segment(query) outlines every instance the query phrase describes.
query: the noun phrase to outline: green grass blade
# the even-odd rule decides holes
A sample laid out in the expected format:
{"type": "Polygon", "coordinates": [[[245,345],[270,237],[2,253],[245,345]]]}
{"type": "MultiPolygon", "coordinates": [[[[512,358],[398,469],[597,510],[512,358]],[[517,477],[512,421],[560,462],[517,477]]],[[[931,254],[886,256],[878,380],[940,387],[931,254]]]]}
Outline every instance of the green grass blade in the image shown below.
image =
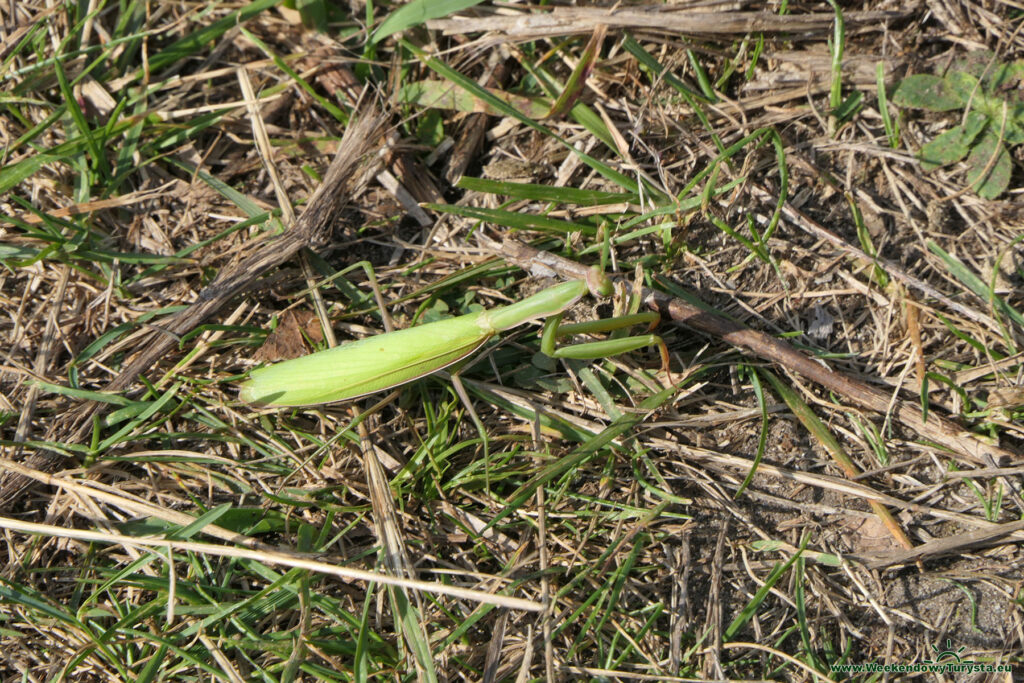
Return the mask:
{"type": "Polygon", "coordinates": [[[404,40],[403,45],[422,58],[427,66],[443,77],[469,92],[506,116],[512,117],[540,133],[556,140],[566,147],[569,152],[576,155],[587,165],[606,178],[630,192],[639,193],[639,188],[633,179],[616,171],[603,162],[579,150],[545,126],[524,115],[516,109],[494,96],[485,89],[439,60],[427,57],[422,51],[404,40]]]}
{"type": "Polygon", "coordinates": [[[772,590],[785,573],[797,560],[801,556],[810,537],[805,535],[799,551],[792,555],[785,563],[777,564],[765,579],[763,583],[755,594],[727,627],[722,636],[722,642],[728,642],[733,640],[742,628],[751,620],[772,590]]]}
{"type": "MultiPolygon", "coordinates": [[[[185,61],[194,54],[199,52],[210,43],[217,40],[230,30],[254,17],[265,10],[270,9],[278,4],[278,0],[254,0],[216,21],[191,32],[187,31],[185,36],[150,57],[148,64],[149,71],[155,73],[174,64],[185,61]]],[[[143,75],[140,69],[138,76],[143,75]]]]}
{"type": "Polygon", "coordinates": [[[96,450],[101,453],[107,450],[113,445],[121,442],[127,436],[174,399],[182,385],[179,381],[155,400],[141,404],[145,406],[141,413],[114,434],[100,442],[96,450]]]}
{"type": "Polygon", "coordinates": [[[567,235],[579,232],[588,235],[596,235],[597,230],[596,226],[575,222],[565,221],[533,214],[511,212],[498,209],[429,203],[425,207],[438,212],[451,214],[497,224],[516,230],[532,230],[551,233],[558,235],[567,235]]]}
{"type": "Polygon", "coordinates": [[[601,452],[601,449],[630,430],[641,421],[647,412],[658,408],[676,392],[677,388],[673,386],[647,398],[636,408],[635,412],[627,414],[604,429],[600,434],[583,444],[571,453],[545,468],[533,477],[510,496],[508,504],[494,517],[488,523],[487,528],[491,528],[503,519],[513,513],[532,497],[538,488],[545,485],[566,473],[582,465],[601,452]]]}
{"type": "Polygon", "coordinates": [[[757,371],[749,366],[741,366],[743,373],[751,382],[761,414],[761,423],[759,432],[758,445],[753,462],[743,481],[734,495],[734,499],[739,499],[745,490],[751,483],[764,454],[766,447],[769,427],[768,418],[768,409],[766,396],[757,371]]]}
{"type": "Polygon", "coordinates": [[[595,29],[576,65],[569,77],[562,92],[555,101],[547,115],[548,118],[556,118],[562,115],[574,106],[585,86],[587,78],[593,70],[595,64],[600,53],[600,48],[606,33],[606,26],[600,23],[595,29]]]}
{"type": "Polygon", "coordinates": [[[379,42],[385,38],[401,31],[421,25],[430,20],[441,18],[480,4],[483,0],[413,0],[400,6],[383,20],[373,32],[368,42],[372,45],[379,42]]]}
{"type": "MultiPolygon", "coordinates": [[[[994,288],[987,285],[960,260],[945,251],[930,239],[927,244],[930,251],[940,257],[952,274],[975,295],[988,302],[996,310],[1009,318],[1017,325],[1020,330],[1024,330],[1024,317],[995,293],[994,288]]],[[[1011,336],[1004,329],[1004,338],[1011,349],[1011,353],[1016,353],[1011,336]]]]}
{"type": "Polygon", "coordinates": [[[518,183],[464,176],[455,185],[459,188],[472,191],[504,195],[514,199],[522,199],[535,201],[552,202],[569,205],[590,207],[621,203],[634,203],[639,201],[639,196],[632,193],[612,192],[565,187],[554,187],[542,184],[518,183]]]}
{"type": "MultiPolygon", "coordinates": [[[[849,479],[854,480],[859,476],[860,470],[845,451],[828,428],[794,390],[769,371],[763,371],[764,376],[768,379],[774,390],[780,395],[797,418],[819,443],[823,446],[849,479]]],[[[868,503],[872,510],[898,543],[909,549],[912,545],[906,534],[888,509],[877,501],[869,500],[868,503]]]]}

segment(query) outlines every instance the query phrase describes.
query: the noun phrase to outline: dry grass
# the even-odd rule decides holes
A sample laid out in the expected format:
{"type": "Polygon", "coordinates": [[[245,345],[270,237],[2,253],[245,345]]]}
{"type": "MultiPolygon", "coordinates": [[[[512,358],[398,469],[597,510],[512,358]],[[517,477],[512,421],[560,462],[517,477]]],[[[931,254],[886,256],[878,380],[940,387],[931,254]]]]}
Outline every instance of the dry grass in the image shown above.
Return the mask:
{"type": "MultiPolygon", "coordinates": [[[[1010,191],[989,201],[966,189],[962,164],[923,173],[915,153],[965,112],[933,114],[878,104],[879,76],[889,91],[910,73],[941,73],[966,53],[988,49],[995,64],[1024,59],[1024,8],[1009,1],[844,6],[840,28],[829,3],[691,3],[678,6],[540,9],[487,4],[368,42],[366,6],[309,2],[307,16],[270,4],[187,3],[62,5],[25,1],[1,8],[4,93],[0,102],[0,299],[4,353],[0,374],[0,680],[502,680],[867,679],[875,674],[837,672],[837,664],[920,664],[948,648],[981,665],[1010,666],[1014,673],[974,672],[970,681],[1024,676],[1024,487],[1021,146],[1014,147],[1010,191]],[[303,410],[253,409],[234,398],[253,357],[270,361],[361,336],[525,297],[540,264],[569,277],[598,260],[606,236],[621,283],[662,312],[676,386],[665,389],[656,354],[639,351],[596,362],[543,360],[533,330],[511,332],[460,372],[486,441],[450,381],[432,376],[389,396],[303,410]],[[377,306],[361,262],[371,264],[387,313],[377,306]]],[[[374,5],[374,27],[401,19],[394,7],[374,5]]],[[[608,316],[606,305],[572,315],[608,316]]]]}

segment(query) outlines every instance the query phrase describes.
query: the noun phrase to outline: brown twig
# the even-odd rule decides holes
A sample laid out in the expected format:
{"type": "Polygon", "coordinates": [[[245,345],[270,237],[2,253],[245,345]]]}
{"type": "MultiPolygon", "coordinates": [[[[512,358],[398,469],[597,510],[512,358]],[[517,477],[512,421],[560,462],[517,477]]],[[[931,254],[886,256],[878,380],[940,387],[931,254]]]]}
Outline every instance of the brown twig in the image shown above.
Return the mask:
{"type": "Polygon", "coordinates": [[[904,564],[925,559],[954,554],[959,555],[969,550],[989,546],[1010,540],[1024,530],[1024,521],[1018,520],[968,532],[962,532],[950,537],[937,538],[910,549],[897,550],[860,557],[869,569],[880,569],[899,564],[904,564]]]}
{"type": "MultiPolygon", "coordinates": [[[[427,21],[427,29],[442,31],[445,35],[489,31],[501,32],[516,40],[533,39],[539,36],[556,35],[560,36],[592,32],[595,25],[600,23],[615,29],[643,29],[676,34],[724,34],[758,32],[822,31],[831,27],[835,19],[834,13],[815,13],[782,15],[765,12],[708,12],[644,10],[567,7],[558,7],[547,12],[448,18],[427,21]]],[[[846,25],[880,29],[889,21],[907,16],[908,12],[892,11],[852,11],[843,13],[846,25]]]]}

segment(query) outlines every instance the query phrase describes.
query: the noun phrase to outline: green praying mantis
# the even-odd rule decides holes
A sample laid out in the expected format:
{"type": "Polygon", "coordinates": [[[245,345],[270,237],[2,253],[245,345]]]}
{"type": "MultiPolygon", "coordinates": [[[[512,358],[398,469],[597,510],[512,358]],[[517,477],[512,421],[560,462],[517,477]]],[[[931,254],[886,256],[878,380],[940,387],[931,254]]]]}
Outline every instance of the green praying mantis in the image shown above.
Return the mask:
{"type": "Polygon", "coordinates": [[[613,284],[601,268],[596,266],[589,270],[586,280],[569,281],[553,286],[516,303],[374,336],[254,370],[240,389],[241,401],[277,406],[307,406],[354,399],[403,385],[448,367],[470,356],[495,335],[531,321],[546,318],[541,337],[541,352],[556,358],[598,359],[650,346],[659,347],[663,372],[668,373],[669,355],[662,337],[652,334],[590,342],[555,348],[556,340],[561,337],[620,329],[646,323],[653,329],[660,319],[656,312],[638,313],[609,319],[561,325],[562,314],[589,291],[596,297],[609,297],[613,292],[613,284]]]}

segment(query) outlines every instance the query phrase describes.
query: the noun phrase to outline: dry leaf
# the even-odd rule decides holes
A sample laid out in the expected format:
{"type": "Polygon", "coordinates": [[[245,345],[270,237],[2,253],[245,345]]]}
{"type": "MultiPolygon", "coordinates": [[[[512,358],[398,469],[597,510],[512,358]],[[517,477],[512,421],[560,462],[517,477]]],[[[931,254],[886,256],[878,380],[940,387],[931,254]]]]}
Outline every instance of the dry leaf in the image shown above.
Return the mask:
{"type": "Polygon", "coordinates": [[[305,355],[309,352],[306,342],[307,338],[315,344],[323,341],[323,335],[321,327],[316,317],[312,312],[287,310],[280,318],[279,324],[268,336],[265,342],[254,355],[254,360],[268,362],[295,358],[305,355]]]}

